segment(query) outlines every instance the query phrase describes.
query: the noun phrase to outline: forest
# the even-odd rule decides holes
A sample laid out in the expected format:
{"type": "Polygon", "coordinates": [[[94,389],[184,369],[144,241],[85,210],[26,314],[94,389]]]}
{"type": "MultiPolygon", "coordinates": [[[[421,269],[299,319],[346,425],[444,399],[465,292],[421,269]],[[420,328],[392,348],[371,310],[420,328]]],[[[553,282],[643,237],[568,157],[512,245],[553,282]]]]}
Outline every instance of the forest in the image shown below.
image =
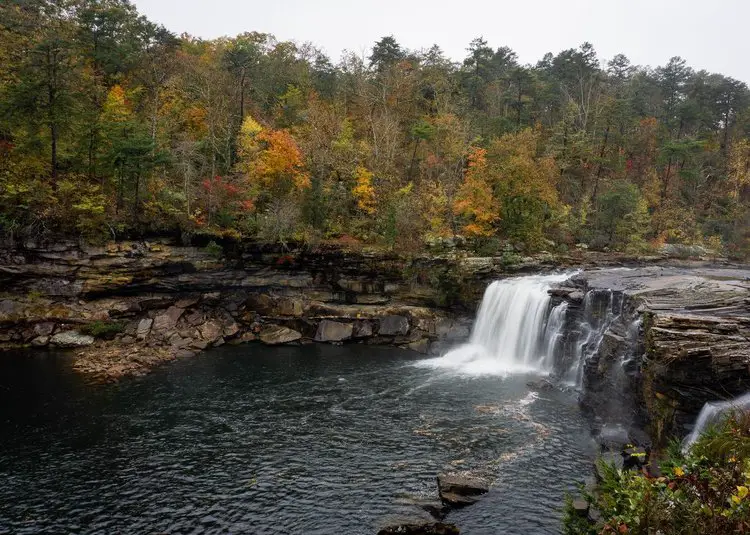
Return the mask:
{"type": "Polygon", "coordinates": [[[512,48],[490,44],[493,35],[472,39],[461,62],[449,60],[437,45],[409,51],[388,35],[374,43],[369,54],[344,53],[336,63],[312,44],[277,40],[273,35],[255,31],[213,40],[174,34],[143,17],[128,0],[10,0],[0,4],[0,232],[10,239],[37,239],[58,235],[75,236],[94,243],[125,236],[173,233],[286,243],[331,241],[411,251],[458,244],[489,254],[510,250],[564,252],[576,247],[644,254],[668,244],[700,245],[738,259],[750,255],[750,92],[745,82],[693,68],[679,56],[658,67],[634,66],[625,55],[600,59],[592,44],[545,55],[534,64],[521,64],[512,48]]]}

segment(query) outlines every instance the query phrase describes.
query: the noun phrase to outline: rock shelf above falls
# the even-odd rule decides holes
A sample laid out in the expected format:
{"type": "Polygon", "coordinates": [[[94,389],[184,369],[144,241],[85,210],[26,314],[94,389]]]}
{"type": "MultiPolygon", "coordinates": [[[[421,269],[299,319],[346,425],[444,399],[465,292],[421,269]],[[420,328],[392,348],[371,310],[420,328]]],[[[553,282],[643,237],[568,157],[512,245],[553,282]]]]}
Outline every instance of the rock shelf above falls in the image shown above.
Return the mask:
{"type": "Polygon", "coordinates": [[[582,390],[582,404],[596,416],[607,419],[615,406],[631,417],[639,408],[657,434],[683,433],[705,402],[732,397],[750,390],[750,271],[743,267],[659,258],[629,258],[583,253],[576,257],[541,255],[509,266],[500,258],[469,258],[452,255],[407,257],[385,252],[347,251],[331,246],[288,251],[271,245],[234,244],[220,260],[201,248],[177,246],[166,241],[113,243],[101,248],[83,248],[74,243],[45,246],[29,244],[20,249],[0,249],[0,346],[73,347],[76,368],[104,381],[146,372],[157,363],[218,345],[258,340],[268,344],[317,342],[391,344],[425,353],[439,354],[467,339],[482,292],[494,280],[525,274],[580,270],[578,274],[552,288],[549,313],[556,309],[561,335],[546,340],[546,350],[555,352],[556,376],[582,390]]]}

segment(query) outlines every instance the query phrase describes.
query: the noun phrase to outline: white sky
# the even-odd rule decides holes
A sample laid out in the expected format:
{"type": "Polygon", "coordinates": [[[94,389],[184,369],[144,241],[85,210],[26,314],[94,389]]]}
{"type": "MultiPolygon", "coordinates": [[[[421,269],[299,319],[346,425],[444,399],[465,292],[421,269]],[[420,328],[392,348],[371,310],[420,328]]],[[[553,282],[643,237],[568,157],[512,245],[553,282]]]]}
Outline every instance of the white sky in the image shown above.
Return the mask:
{"type": "Polygon", "coordinates": [[[386,0],[133,0],[141,13],[178,34],[185,32],[204,38],[235,35],[247,31],[271,32],[280,40],[310,41],[326,52],[336,64],[343,48],[367,55],[372,44],[382,36],[393,34],[401,45],[410,49],[426,48],[436,43],[454,60],[463,60],[468,42],[481,34],[493,48],[506,45],[516,51],[522,63],[534,63],[549,51],[555,53],[588,41],[594,45],[601,59],[609,59],[617,53],[625,53],[634,64],[657,66],[676,55],[683,56],[692,67],[725,74],[750,83],[750,0],[520,0],[430,1],[386,0]]]}

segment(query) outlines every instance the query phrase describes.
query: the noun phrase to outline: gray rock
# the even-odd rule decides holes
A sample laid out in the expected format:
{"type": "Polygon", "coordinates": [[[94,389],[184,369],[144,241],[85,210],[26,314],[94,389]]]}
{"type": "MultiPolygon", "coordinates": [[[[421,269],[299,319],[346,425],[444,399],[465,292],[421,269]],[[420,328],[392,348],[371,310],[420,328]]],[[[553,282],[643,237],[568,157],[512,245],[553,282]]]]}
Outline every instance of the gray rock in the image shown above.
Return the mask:
{"type": "Polygon", "coordinates": [[[193,297],[191,298],[185,298],[178,300],[175,304],[176,307],[185,309],[190,308],[194,306],[199,303],[200,299],[199,297],[193,297]]]}
{"type": "Polygon", "coordinates": [[[92,336],[84,335],[76,331],[63,331],[51,337],[50,343],[56,346],[66,348],[83,347],[92,345],[94,343],[94,339],[92,336]]]}
{"type": "Polygon", "coordinates": [[[240,329],[239,325],[236,322],[232,321],[223,327],[223,337],[231,338],[235,336],[239,333],[240,329]]]}
{"type": "Polygon", "coordinates": [[[43,347],[48,345],[49,341],[49,336],[38,336],[31,341],[31,345],[34,347],[43,347]]]}
{"type": "Polygon", "coordinates": [[[268,345],[278,345],[293,342],[299,340],[303,335],[297,331],[278,325],[270,325],[261,330],[259,337],[262,342],[268,345]]]}
{"type": "Polygon", "coordinates": [[[204,350],[205,349],[209,346],[209,342],[205,340],[192,340],[190,344],[190,347],[194,349],[200,350],[204,350]]]}
{"type": "Polygon", "coordinates": [[[20,310],[20,306],[17,302],[10,300],[0,300],[0,321],[9,321],[16,320],[20,310]]]}
{"type": "Polygon", "coordinates": [[[403,316],[393,315],[383,317],[380,321],[380,324],[378,334],[386,336],[391,336],[406,335],[409,330],[409,322],[407,318],[403,316]]]}
{"type": "Polygon", "coordinates": [[[337,342],[350,339],[353,333],[353,325],[329,320],[323,320],[319,323],[315,337],[315,340],[319,342],[337,342]]]}
{"type": "Polygon", "coordinates": [[[573,510],[575,514],[581,517],[587,517],[589,512],[589,504],[585,499],[581,498],[576,498],[578,499],[573,500],[572,505],[573,510]]]}
{"type": "Polygon", "coordinates": [[[601,430],[597,439],[602,449],[617,451],[621,451],[629,444],[630,440],[628,432],[624,427],[618,424],[606,424],[601,430]]]}
{"type": "Polygon", "coordinates": [[[136,339],[142,341],[146,339],[151,330],[154,320],[148,318],[144,318],[139,321],[136,331],[136,339]]]}
{"type": "Polygon", "coordinates": [[[442,502],[452,507],[461,507],[474,504],[479,500],[480,496],[488,492],[489,488],[488,483],[480,479],[461,476],[443,474],[438,476],[437,480],[439,496],[442,502]]]}

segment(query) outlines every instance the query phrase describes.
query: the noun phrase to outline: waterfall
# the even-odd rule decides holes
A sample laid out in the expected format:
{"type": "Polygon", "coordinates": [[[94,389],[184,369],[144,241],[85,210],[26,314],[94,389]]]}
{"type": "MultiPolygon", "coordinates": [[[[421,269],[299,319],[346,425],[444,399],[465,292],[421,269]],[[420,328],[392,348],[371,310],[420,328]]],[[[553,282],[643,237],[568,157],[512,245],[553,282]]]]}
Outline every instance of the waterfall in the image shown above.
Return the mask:
{"type": "Polygon", "coordinates": [[[709,402],[704,405],[700,412],[693,429],[689,435],[683,440],[683,451],[687,451],[698,439],[703,432],[713,425],[717,424],[726,413],[735,410],[745,410],[750,409],[750,393],[747,393],[730,401],[709,402]]]}
{"type": "Polygon", "coordinates": [[[595,289],[588,291],[585,295],[582,308],[582,316],[577,329],[577,337],[574,348],[572,364],[563,377],[569,384],[578,388],[582,386],[585,363],[597,354],[605,334],[614,321],[618,319],[622,312],[623,302],[622,296],[610,290],[595,289]]]}
{"type": "Polygon", "coordinates": [[[565,305],[559,305],[550,311],[550,296],[548,291],[553,283],[561,282],[569,278],[570,274],[529,276],[496,281],[488,286],[478,311],[469,342],[436,359],[429,359],[421,364],[425,366],[454,369],[464,374],[475,375],[491,374],[502,375],[527,372],[540,373],[550,373],[553,369],[555,348],[558,344],[565,315],[565,305]]]}

